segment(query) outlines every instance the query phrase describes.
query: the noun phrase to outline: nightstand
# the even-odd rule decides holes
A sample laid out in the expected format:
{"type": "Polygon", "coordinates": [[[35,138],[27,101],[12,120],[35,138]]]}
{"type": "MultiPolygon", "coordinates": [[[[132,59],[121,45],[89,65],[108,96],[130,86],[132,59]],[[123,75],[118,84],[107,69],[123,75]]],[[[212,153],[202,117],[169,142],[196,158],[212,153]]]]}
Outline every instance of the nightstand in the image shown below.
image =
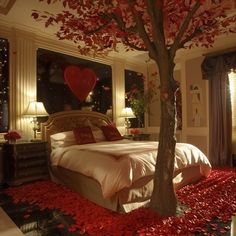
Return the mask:
{"type": "Polygon", "coordinates": [[[123,135],[124,140],[125,139],[128,139],[138,141],[146,141],[150,139],[150,134],[142,133],[141,134],[133,135],[123,135]]]}
{"type": "Polygon", "coordinates": [[[0,189],[4,186],[3,177],[3,161],[2,150],[4,142],[0,142],[0,189]]]}
{"type": "Polygon", "coordinates": [[[138,134],[133,136],[133,140],[140,141],[148,141],[150,138],[150,134],[144,133],[140,133],[142,134],[138,134]]]}
{"type": "Polygon", "coordinates": [[[133,135],[131,135],[127,134],[129,135],[125,135],[121,136],[124,138],[122,139],[128,139],[132,140],[133,139],[133,135]]]}
{"type": "Polygon", "coordinates": [[[49,177],[48,169],[47,152],[47,142],[36,141],[38,142],[22,142],[11,144],[5,143],[2,147],[3,169],[3,181],[9,185],[19,185],[28,182],[41,179],[45,179],[49,177]]]}

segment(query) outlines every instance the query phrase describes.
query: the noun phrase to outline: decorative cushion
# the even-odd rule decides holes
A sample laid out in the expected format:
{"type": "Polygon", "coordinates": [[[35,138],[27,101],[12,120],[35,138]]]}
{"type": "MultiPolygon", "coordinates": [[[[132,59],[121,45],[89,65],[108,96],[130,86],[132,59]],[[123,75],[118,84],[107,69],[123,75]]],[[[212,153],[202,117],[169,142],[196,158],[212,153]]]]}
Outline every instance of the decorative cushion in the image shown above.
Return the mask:
{"type": "Polygon", "coordinates": [[[95,141],[98,142],[106,141],[106,139],[104,135],[102,130],[98,128],[95,128],[95,130],[92,126],[92,131],[95,141]]]}
{"type": "Polygon", "coordinates": [[[100,119],[98,120],[97,120],[96,124],[94,124],[96,127],[101,128],[103,126],[107,126],[108,125],[106,121],[104,120],[100,119]]]}
{"type": "Polygon", "coordinates": [[[82,144],[95,143],[95,140],[92,132],[91,127],[87,126],[88,127],[80,127],[73,129],[73,131],[77,144],[82,144]]]}
{"type": "Polygon", "coordinates": [[[66,132],[61,132],[54,134],[50,136],[51,144],[52,149],[60,147],[66,147],[71,145],[75,145],[76,144],[76,140],[74,135],[72,131],[64,131],[66,132]]]}
{"type": "Polygon", "coordinates": [[[108,141],[112,141],[119,140],[123,139],[120,133],[116,127],[111,125],[107,125],[105,126],[101,126],[101,130],[102,130],[104,135],[108,141]]]}

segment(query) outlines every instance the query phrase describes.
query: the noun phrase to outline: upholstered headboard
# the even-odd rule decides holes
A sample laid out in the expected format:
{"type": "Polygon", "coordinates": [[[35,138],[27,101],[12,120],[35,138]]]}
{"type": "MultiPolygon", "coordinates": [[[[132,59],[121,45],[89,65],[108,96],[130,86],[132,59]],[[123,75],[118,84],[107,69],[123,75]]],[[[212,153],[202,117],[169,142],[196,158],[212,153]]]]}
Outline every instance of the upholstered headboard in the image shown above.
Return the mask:
{"type": "Polygon", "coordinates": [[[89,120],[92,125],[99,126],[107,124],[111,124],[112,122],[109,117],[101,113],[92,111],[82,110],[70,110],[72,111],[67,111],[59,112],[51,114],[46,122],[42,123],[41,124],[42,139],[50,144],[50,135],[60,132],[74,130],[72,129],[80,126],[84,126],[87,122],[89,120]]]}

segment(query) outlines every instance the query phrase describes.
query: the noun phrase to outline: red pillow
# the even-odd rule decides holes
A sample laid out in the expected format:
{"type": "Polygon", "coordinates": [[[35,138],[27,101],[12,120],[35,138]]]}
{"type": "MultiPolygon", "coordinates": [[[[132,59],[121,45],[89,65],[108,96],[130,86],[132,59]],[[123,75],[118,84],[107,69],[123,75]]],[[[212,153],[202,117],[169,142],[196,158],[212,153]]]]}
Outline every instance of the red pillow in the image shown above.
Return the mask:
{"type": "Polygon", "coordinates": [[[76,127],[73,131],[77,144],[82,144],[95,143],[95,141],[94,137],[92,133],[91,127],[78,127],[77,129],[76,127]]]}
{"type": "Polygon", "coordinates": [[[109,125],[105,126],[101,126],[101,128],[103,132],[104,135],[108,141],[112,141],[119,140],[123,139],[120,133],[116,127],[109,125]]]}

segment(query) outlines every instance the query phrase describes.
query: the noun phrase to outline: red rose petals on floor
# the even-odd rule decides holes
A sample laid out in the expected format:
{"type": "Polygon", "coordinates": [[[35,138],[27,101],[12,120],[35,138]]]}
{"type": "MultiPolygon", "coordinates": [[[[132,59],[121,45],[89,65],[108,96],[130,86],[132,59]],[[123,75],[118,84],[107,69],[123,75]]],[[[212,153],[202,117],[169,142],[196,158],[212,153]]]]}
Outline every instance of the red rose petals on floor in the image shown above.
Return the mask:
{"type": "MultiPolygon", "coordinates": [[[[65,187],[49,181],[40,181],[30,184],[17,187],[12,187],[3,191],[13,198],[14,203],[24,202],[38,206],[41,210],[48,209],[58,209],[65,214],[68,215],[74,219],[74,224],[70,225],[69,232],[79,231],[81,234],[85,233],[89,235],[100,236],[104,235],[125,236],[138,235],[142,236],[165,235],[192,235],[196,233],[200,235],[209,235],[206,226],[211,228],[211,235],[217,235],[217,231],[223,234],[231,229],[227,226],[223,226],[219,229],[216,223],[210,223],[214,218],[221,222],[229,222],[232,214],[236,212],[236,169],[214,169],[208,178],[202,180],[195,184],[188,185],[177,191],[178,201],[182,204],[188,206],[187,210],[180,216],[163,218],[149,209],[141,208],[126,214],[121,214],[110,211],[99,206],[83,198],[78,194],[65,187]]],[[[29,217],[30,212],[26,212],[25,217],[29,217]]],[[[63,225],[58,225],[58,227],[63,229],[63,225]]]]}

